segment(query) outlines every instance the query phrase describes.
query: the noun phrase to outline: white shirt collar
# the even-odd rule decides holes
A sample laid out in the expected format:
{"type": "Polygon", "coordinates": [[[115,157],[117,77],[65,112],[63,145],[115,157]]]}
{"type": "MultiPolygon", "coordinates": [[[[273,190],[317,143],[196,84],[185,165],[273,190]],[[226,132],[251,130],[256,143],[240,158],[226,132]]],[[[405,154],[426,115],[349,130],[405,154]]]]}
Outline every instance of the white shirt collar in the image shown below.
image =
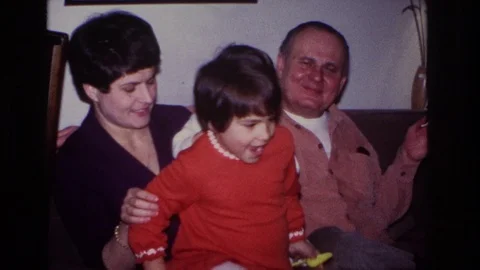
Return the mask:
{"type": "Polygon", "coordinates": [[[315,118],[306,118],[287,111],[285,109],[285,113],[291,118],[309,130],[313,132],[314,132],[318,130],[325,130],[325,128],[328,132],[328,113],[326,110],[322,115],[322,116],[315,118]]]}
{"type": "Polygon", "coordinates": [[[328,158],[330,157],[331,147],[331,142],[328,125],[329,115],[328,111],[325,111],[320,117],[314,118],[306,118],[284,110],[287,115],[295,121],[313,133],[319,140],[322,144],[326,154],[328,158]]]}

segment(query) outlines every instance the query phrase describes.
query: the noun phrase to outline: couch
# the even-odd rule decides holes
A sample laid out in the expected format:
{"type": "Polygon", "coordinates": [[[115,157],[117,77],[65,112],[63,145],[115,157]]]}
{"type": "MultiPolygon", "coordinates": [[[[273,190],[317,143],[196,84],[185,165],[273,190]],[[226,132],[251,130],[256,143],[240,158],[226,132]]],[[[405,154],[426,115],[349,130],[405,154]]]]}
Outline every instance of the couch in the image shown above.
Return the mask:
{"type": "MultiPolygon", "coordinates": [[[[422,111],[402,110],[345,110],[372,144],[377,151],[382,169],[385,170],[395,157],[396,152],[402,141],[408,127],[414,122],[426,113],[422,111]]],[[[428,162],[428,158],[421,163],[414,180],[413,197],[411,206],[407,213],[399,220],[389,228],[389,234],[396,239],[396,245],[415,254],[417,262],[417,269],[423,269],[425,222],[426,213],[424,197],[424,184],[426,176],[426,167],[428,162]]],[[[53,270],[76,269],[88,269],[83,267],[77,252],[64,228],[52,201],[50,212],[49,235],[49,269],[53,270]]]]}

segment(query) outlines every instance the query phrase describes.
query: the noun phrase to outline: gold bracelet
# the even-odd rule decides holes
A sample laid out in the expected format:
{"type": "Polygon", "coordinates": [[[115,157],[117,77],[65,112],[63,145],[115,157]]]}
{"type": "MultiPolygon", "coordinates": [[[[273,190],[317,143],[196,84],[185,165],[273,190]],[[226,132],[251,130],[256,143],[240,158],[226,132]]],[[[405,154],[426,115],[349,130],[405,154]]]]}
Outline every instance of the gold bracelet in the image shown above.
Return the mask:
{"type": "Polygon", "coordinates": [[[120,224],[116,226],[114,230],[114,234],[116,242],[122,247],[126,249],[130,250],[129,246],[128,246],[124,244],[120,241],[119,232],[119,230],[120,224]]]}

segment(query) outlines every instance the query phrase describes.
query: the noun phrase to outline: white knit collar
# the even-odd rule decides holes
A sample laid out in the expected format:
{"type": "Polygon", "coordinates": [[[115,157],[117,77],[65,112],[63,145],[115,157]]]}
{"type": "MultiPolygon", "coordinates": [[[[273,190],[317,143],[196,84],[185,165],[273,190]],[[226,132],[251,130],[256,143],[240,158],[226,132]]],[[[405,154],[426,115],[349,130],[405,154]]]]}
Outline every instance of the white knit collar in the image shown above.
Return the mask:
{"type": "Polygon", "coordinates": [[[210,130],[208,130],[207,133],[209,140],[213,147],[220,153],[224,156],[230,159],[234,160],[238,160],[240,159],[227,150],[222,147],[218,141],[214,133],[210,130]]]}

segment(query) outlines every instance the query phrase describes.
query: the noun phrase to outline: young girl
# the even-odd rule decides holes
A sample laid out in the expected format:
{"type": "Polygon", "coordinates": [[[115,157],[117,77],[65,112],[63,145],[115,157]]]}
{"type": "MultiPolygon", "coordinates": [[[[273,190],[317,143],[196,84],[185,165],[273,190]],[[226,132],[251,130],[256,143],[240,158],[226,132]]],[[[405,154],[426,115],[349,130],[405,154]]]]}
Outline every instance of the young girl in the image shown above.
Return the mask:
{"type": "Polygon", "coordinates": [[[292,269],[288,256],[315,257],[316,251],[304,238],[304,215],[298,199],[299,189],[295,167],[293,138],[287,129],[276,125],[281,112],[281,94],[273,64],[268,55],[260,50],[244,45],[229,45],[216,58],[199,69],[194,86],[195,110],[203,132],[191,147],[185,150],[148,185],[146,190],[158,196],[159,214],[146,223],[133,225],[129,228],[129,243],[137,258],[137,263],[143,263],[144,269],[188,269],[210,269],[224,265],[233,265],[249,269],[292,269]],[[165,266],[163,259],[167,241],[163,230],[168,227],[170,216],[179,213],[181,224],[173,249],[173,259],[165,266]]]}

